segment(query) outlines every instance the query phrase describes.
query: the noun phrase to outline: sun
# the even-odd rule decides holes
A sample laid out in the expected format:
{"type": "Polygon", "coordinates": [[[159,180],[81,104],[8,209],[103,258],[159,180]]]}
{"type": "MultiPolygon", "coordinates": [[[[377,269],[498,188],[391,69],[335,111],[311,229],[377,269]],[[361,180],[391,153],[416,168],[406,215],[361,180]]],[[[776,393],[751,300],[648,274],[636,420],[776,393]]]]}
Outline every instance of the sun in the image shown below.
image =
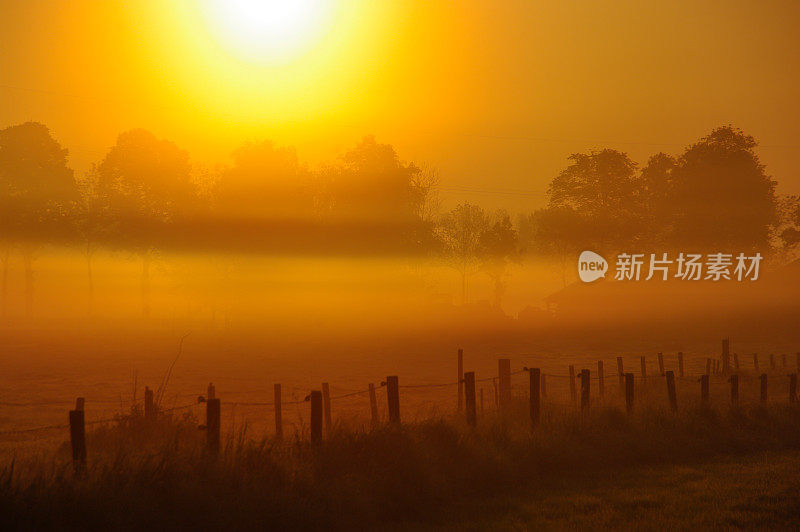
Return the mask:
{"type": "Polygon", "coordinates": [[[322,35],[331,15],[330,0],[209,0],[208,11],[209,22],[223,45],[242,58],[262,62],[285,62],[291,60],[310,48],[322,35]]]}

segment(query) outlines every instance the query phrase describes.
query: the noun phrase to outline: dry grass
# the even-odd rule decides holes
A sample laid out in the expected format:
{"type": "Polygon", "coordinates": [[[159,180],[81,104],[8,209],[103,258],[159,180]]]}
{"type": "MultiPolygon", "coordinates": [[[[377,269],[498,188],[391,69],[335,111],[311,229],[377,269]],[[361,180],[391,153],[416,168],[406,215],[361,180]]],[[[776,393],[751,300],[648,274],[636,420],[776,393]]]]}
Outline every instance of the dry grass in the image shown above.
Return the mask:
{"type": "Polygon", "coordinates": [[[675,415],[659,408],[641,409],[630,418],[616,408],[597,408],[587,417],[571,411],[549,411],[540,428],[532,432],[522,411],[505,420],[487,418],[473,431],[458,420],[440,417],[403,426],[356,430],[335,429],[317,449],[300,436],[281,444],[271,440],[251,440],[244,429],[228,437],[221,457],[208,456],[196,421],[189,416],[162,419],[156,427],[148,427],[138,418],[89,433],[89,470],[83,478],[74,477],[66,444],[48,460],[19,460],[0,471],[0,515],[8,528],[92,528],[96,529],[185,528],[335,528],[414,527],[513,528],[529,525],[560,528],[566,526],[656,527],[787,526],[798,516],[797,472],[800,467],[800,408],[776,405],[726,411],[687,409],[675,415]]]}

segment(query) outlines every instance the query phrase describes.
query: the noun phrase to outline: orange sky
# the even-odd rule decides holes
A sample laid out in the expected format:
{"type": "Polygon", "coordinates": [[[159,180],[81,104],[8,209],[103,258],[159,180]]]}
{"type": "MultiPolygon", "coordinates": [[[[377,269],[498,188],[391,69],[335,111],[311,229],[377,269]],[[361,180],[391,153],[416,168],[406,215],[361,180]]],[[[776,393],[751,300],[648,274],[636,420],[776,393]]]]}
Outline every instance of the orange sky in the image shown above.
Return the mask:
{"type": "Polygon", "coordinates": [[[758,138],[768,171],[782,183],[781,192],[800,193],[800,40],[795,29],[800,25],[800,2],[619,1],[615,2],[331,2],[330,12],[304,51],[273,64],[255,61],[233,51],[201,2],[18,1],[0,1],[0,127],[29,120],[43,121],[70,151],[72,164],[81,172],[101,157],[121,130],[144,127],[189,149],[196,162],[227,162],[230,151],[243,141],[267,138],[297,147],[300,158],[313,164],[334,158],[369,133],[396,146],[402,158],[439,167],[446,205],[463,199],[518,210],[530,210],[544,202],[546,186],[572,152],[608,146],[624,150],[641,163],[655,150],[675,153],[719,124],[732,123],[758,138]]]}

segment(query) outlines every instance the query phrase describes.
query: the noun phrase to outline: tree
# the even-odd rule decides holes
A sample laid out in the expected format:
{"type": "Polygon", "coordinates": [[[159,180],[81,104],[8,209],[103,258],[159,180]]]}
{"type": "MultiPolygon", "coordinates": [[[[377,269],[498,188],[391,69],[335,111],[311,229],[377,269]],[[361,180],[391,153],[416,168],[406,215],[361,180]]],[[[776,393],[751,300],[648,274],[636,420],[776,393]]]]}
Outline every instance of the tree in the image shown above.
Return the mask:
{"type": "Polygon", "coordinates": [[[676,159],[670,155],[660,152],[650,157],[646,165],[641,172],[641,183],[642,229],[647,234],[649,242],[656,242],[663,243],[670,239],[672,229],[673,209],[672,200],[674,184],[673,173],[677,165],[676,159]]]}
{"type": "Polygon", "coordinates": [[[556,207],[552,206],[537,210],[532,213],[521,218],[519,224],[520,244],[528,251],[552,257],[559,261],[561,268],[563,285],[566,286],[566,275],[568,259],[577,257],[582,250],[592,248],[591,219],[581,216],[572,207],[556,207]]]}
{"type": "Polygon", "coordinates": [[[97,192],[104,212],[118,221],[114,237],[119,243],[132,247],[142,260],[141,290],[143,315],[148,316],[150,312],[150,264],[157,236],[170,224],[192,212],[197,206],[196,187],[192,180],[188,153],[180,149],[172,142],[158,139],[150,132],[140,129],[136,129],[120,134],[116,143],[97,167],[97,192]]]}
{"type": "Polygon", "coordinates": [[[313,198],[310,188],[310,172],[299,164],[297,154],[293,148],[276,148],[270,140],[257,143],[247,143],[235,150],[233,154],[234,166],[223,171],[214,191],[215,205],[218,211],[224,215],[254,219],[261,218],[287,218],[312,216],[313,198]]]}
{"type": "MultiPolygon", "coordinates": [[[[591,220],[591,225],[577,224],[583,229],[589,231],[582,235],[583,240],[593,242],[596,248],[611,245],[619,245],[629,242],[639,234],[640,226],[637,222],[641,215],[641,181],[636,172],[636,164],[624,153],[609,148],[584,154],[580,153],[570,155],[569,160],[573,162],[553,180],[548,188],[549,200],[548,208],[563,209],[557,212],[563,214],[572,211],[581,218],[591,220]]],[[[579,235],[572,235],[571,239],[575,239],[579,235]]]]}
{"type": "Polygon", "coordinates": [[[65,236],[65,217],[71,205],[78,197],[73,171],[67,165],[67,151],[53,138],[45,125],[35,121],[0,129],[0,230],[8,237],[3,238],[0,260],[2,264],[2,294],[4,310],[7,302],[7,275],[9,251],[13,239],[20,243],[25,267],[25,287],[26,313],[30,315],[33,303],[34,275],[33,266],[37,247],[42,241],[60,236],[65,236]]]}
{"type": "Polygon", "coordinates": [[[432,219],[436,204],[435,192],[438,181],[434,171],[425,171],[415,164],[402,162],[391,145],[378,143],[373,136],[365,136],[359,144],[342,156],[339,164],[326,167],[319,173],[321,185],[318,195],[318,207],[324,218],[331,221],[352,224],[356,227],[379,227],[383,244],[396,249],[404,248],[420,251],[428,249],[432,242],[432,219]]]}
{"type": "Polygon", "coordinates": [[[755,152],[756,142],[754,138],[731,126],[715,128],[708,136],[686,149],[672,172],[671,208],[674,212],[674,243],[683,246],[690,245],[717,250],[732,249],[744,251],[767,248],[771,230],[777,222],[777,201],[775,195],[775,182],[769,177],[755,152]]]}
{"type": "Polygon", "coordinates": [[[373,136],[365,136],[360,143],[341,157],[340,164],[328,168],[325,176],[330,215],[337,219],[408,221],[412,219],[421,199],[418,190],[412,184],[413,180],[421,171],[417,165],[402,163],[391,145],[377,143],[373,136]]]}
{"type": "Polygon", "coordinates": [[[441,243],[441,255],[444,261],[461,275],[462,304],[467,302],[467,277],[479,269],[483,260],[484,233],[490,228],[489,218],[483,209],[476,205],[465,203],[460,205],[442,217],[436,227],[436,233],[441,243]]]}
{"type": "Polygon", "coordinates": [[[500,308],[505,290],[505,278],[509,261],[519,258],[518,249],[518,235],[512,224],[509,214],[503,210],[498,210],[490,219],[490,226],[483,231],[480,237],[480,253],[482,260],[482,268],[493,281],[494,303],[496,307],[500,308]]]}
{"type": "Polygon", "coordinates": [[[87,283],[87,313],[90,317],[93,313],[94,301],[94,290],[93,257],[100,244],[109,237],[118,226],[118,222],[110,217],[104,209],[103,199],[98,191],[98,179],[97,168],[95,167],[78,181],[79,199],[75,204],[72,214],[73,221],[86,263],[87,283]]]}
{"type": "Polygon", "coordinates": [[[610,210],[614,212],[626,212],[636,207],[639,189],[635,171],[637,165],[625,154],[609,148],[584,154],[578,153],[567,158],[573,162],[555,178],[549,187],[550,205],[561,207],[571,207],[586,214],[598,215],[610,210]]]}

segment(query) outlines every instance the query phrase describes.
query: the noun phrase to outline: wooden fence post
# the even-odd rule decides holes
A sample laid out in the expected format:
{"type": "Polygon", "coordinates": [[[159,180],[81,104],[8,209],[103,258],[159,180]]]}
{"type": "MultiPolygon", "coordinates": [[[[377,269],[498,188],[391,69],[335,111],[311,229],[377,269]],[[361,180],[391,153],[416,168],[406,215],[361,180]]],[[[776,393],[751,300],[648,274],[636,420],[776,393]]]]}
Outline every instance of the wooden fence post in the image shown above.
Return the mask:
{"type": "Polygon", "coordinates": [[[677,410],[677,399],[675,381],[675,376],[674,371],[666,371],[665,375],[669,402],[671,408],[673,412],[677,410]]]}
{"type": "Polygon", "coordinates": [[[507,411],[508,407],[510,406],[511,394],[511,370],[510,359],[503,358],[498,360],[498,373],[499,395],[499,404],[501,412],[507,411]]]}
{"type": "Polygon", "coordinates": [[[85,471],[87,458],[85,434],[85,414],[83,409],[77,409],[69,411],[70,436],[72,452],[74,471],[79,474],[85,471]]]}
{"type": "Polygon", "coordinates": [[[374,426],[378,425],[379,421],[379,416],[378,411],[377,400],[374,383],[369,383],[369,395],[371,418],[371,424],[374,426]]]}
{"type": "Polygon", "coordinates": [[[569,375],[570,395],[573,406],[577,401],[577,393],[575,377],[575,372],[574,365],[569,365],[569,375]]]}
{"type": "Polygon", "coordinates": [[[207,388],[207,400],[216,398],[215,397],[215,386],[211,383],[210,382],[207,388]]]}
{"type": "Polygon", "coordinates": [[[776,367],[774,354],[771,353],[769,356],[770,364],[770,368],[774,370],[776,367]]]}
{"type": "Polygon", "coordinates": [[[153,390],[146,386],[145,388],[144,401],[144,417],[146,422],[152,423],[155,417],[155,412],[154,397],[153,390]]]}
{"type": "Polygon", "coordinates": [[[616,357],[618,374],[619,382],[619,386],[620,394],[624,394],[625,385],[625,381],[623,365],[623,358],[620,356],[616,357]]]}
{"type": "Polygon", "coordinates": [[[759,371],[759,366],[758,355],[757,353],[753,353],[753,358],[754,370],[757,374],[759,371]]]}
{"type": "Polygon", "coordinates": [[[83,397],[78,397],[76,400],[76,410],[83,411],[85,410],[85,398],[83,397]]]}
{"type": "Polygon", "coordinates": [[[391,423],[400,424],[399,386],[399,380],[397,376],[387,376],[386,380],[387,396],[387,400],[389,415],[389,420],[391,423]]]}
{"type": "Polygon", "coordinates": [[[739,380],[738,375],[731,375],[729,381],[731,385],[731,402],[732,406],[737,406],[739,398],[739,380]]]}
{"type": "Polygon", "coordinates": [[[324,415],[324,422],[325,428],[329,435],[332,428],[332,420],[331,409],[330,396],[329,383],[323,381],[322,386],[323,409],[324,415]]]}
{"type": "Polygon", "coordinates": [[[709,401],[709,381],[710,379],[708,374],[700,376],[701,390],[701,403],[704,405],[708,405],[709,401]]]}
{"type": "Polygon", "coordinates": [[[712,372],[712,362],[711,358],[707,358],[706,365],[706,369],[705,373],[706,375],[710,375],[712,372]]]}
{"type": "Polygon", "coordinates": [[[274,409],[275,417],[276,439],[282,440],[283,436],[282,419],[282,407],[281,384],[275,382],[274,387],[274,409]]]}
{"type": "Polygon", "coordinates": [[[463,360],[463,350],[459,348],[457,352],[457,409],[459,412],[462,411],[463,405],[464,383],[463,360]]]}
{"type": "Polygon", "coordinates": [[[760,399],[761,403],[766,403],[768,398],[767,397],[767,374],[762,374],[760,377],[760,399]]]}
{"type": "Polygon", "coordinates": [[[679,371],[679,375],[682,379],[684,376],[684,363],[683,352],[678,352],[679,371]]]}
{"type": "Polygon", "coordinates": [[[734,352],[733,354],[734,370],[735,372],[739,372],[740,366],[739,367],[739,362],[738,353],[734,352]]]}
{"type": "Polygon", "coordinates": [[[598,367],[598,389],[600,399],[604,398],[604,368],[603,361],[598,361],[597,365],[598,367]]]}
{"type": "Polygon", "coordinates": [[[530,413],[532,426],[536,426],[539,422],[540,417],[541,405],[540,389],[542,380],[541,372],[540,368],[531,368],[529,377],[530,413]]]}
{"type": "Polygon", "coordinates": [[[477,423],[476,400],[475,385],[475,372],[467,372],[463,374],[463,378],[465,389],[466,411],[466,416],[467,424],[472,427],[475,427],[477,423]]]}
{"type": "Polygon", "coordinates": [[[586,369],[582,369],[580,374],[581,378],[581,409],[587,412],[590,407],[590,370],[586,369]]]}
{"type": "Polygon", "coordinates": [[[722,339],[722,370],[723,374],[728,374],[730,371],[730,342],[728,338],[722,339]]]}
{"type": "Polygon", "coordinates": [[[797,373],[789,374],[789,402],[794,404],[797,400],[797,377],[798,377],[797,373]]]}
{"type": "Polygon", "coordinates": [[[634,403],[634,377],[633,373],[625,373],[624,377],[625,381],[625,387],[626,409],[629,414],[632,412],[634,403]]]}
{"type": "Polygon", "coordinates": [[[207,446],[209,451],[213,454],[218,454],[220,450],[220,444],[221,410],[220,399],[214,398],[206,400],[207,414],[207,421],[206,425],[207,439],[207,446]]]}
{"type": "Polygon", "coordinates": [[[665,371],[663,354],[662,352],[658,352],[657,356],[659,368],[659,371],[661,376],[665,376],[665,371]]]}
{"type": "Polygon", "coordinates": [[[644,356],[641,356],[640,358],[641,372],[641,376],[643,380],[643,382],[646,378],[646,360],[644,356]]]}
{"type": "Polygon", "coordinates": [[[310,435],[312,444],[318,444],[322,441],[323,423],[323,401],[322,392],[314,390],[310,394],[310,406],[311,410],[310,415],[310,435]]]}

